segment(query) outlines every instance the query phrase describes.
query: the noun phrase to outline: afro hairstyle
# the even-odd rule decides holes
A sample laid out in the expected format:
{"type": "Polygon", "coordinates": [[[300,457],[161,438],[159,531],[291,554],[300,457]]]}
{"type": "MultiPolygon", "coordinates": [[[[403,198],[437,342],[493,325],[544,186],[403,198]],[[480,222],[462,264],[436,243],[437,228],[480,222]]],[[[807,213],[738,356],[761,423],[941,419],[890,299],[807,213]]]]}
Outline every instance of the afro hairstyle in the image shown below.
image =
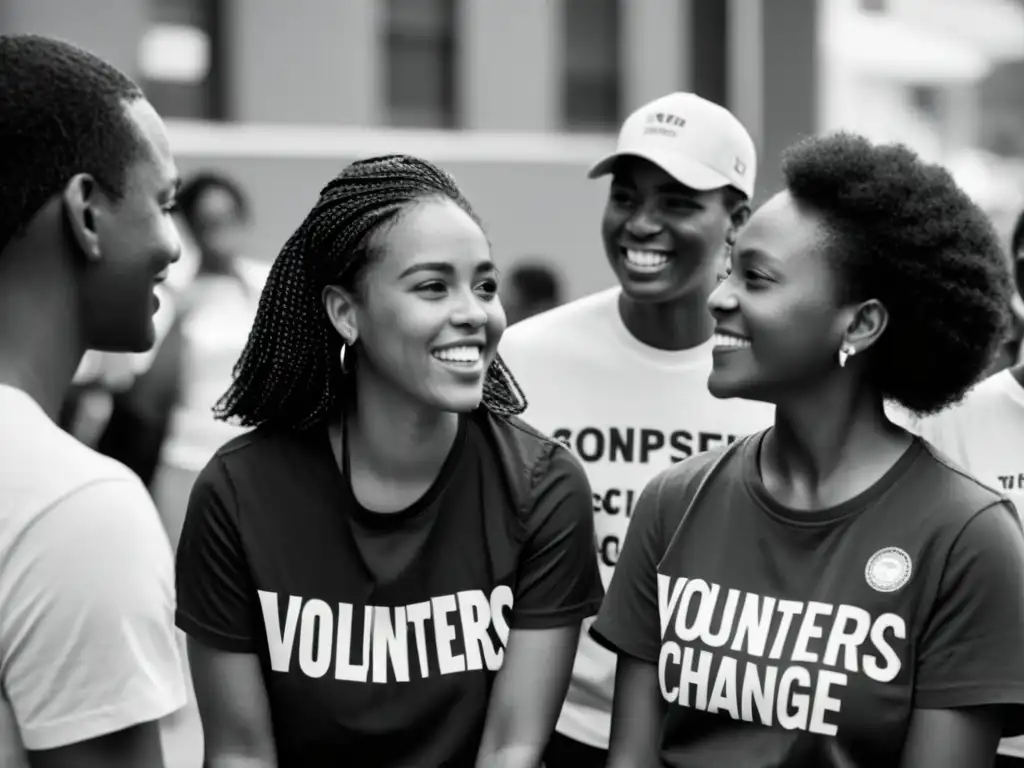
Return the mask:
{"type": "Polygon", "coordinates": [[[857,135],[841,133],[803,140],[783,154],[785,186],[798,205],[818,215],[828,232],[828,251],[836,258],[846,301],[879,300],[889,312],[888,327],[869,352],[869,373],[885,399],[895,401],[917,416],[935,413],[956,402],[983,376],[1008,331],[1011,284],[1000,242],[990,220],[942,167],[922,161],[913,151],[899,144],[876,145],[857,135]]]}

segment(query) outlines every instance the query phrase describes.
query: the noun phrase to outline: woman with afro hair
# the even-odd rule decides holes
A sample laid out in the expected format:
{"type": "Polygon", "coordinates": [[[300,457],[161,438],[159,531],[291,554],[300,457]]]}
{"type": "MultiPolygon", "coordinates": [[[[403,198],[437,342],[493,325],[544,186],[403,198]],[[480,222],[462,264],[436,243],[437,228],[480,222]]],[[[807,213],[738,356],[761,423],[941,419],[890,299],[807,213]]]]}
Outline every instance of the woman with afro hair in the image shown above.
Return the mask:
{"type": "Polygon", "coordinates": [[[785,188],[756,212],[733,246],[728,273],[710,298],[717,339],[709,388],[716,397],[757,399],[777,405],[774,426],[720,450],[687,460],[658,475],[642,493],[613,579],[592,633],[619,655],[609,766],[659,765],[692,768],[977,768],[992,765],[1000,736],[1021,733],[1024,698],[1024,536],[1011,503],[886,417],[887,400],[922,415],[955,403],[984,372],[1005,331],[1010,284],[999,244],[986,218],[942,168],[925,164],[904,146],[877,146],[858,136],[840,134],[803,141],[784,155],[785,188]]]}
{"type": "Polygon", "coordinates": [[[189,656],[205,737],[207,764],[284,768],[331,766],[494,766],[535,768],[552,731],[568,684],[582,620],[597,612],[603,592],[597,568],[591,494],[583,469],[564,447],[538,434],[515,417],[527,404],[514,379],[495,352],[506,323],[488,241],[468,202],[446,172],[408,156],[385,156],[351,164],[329,183],[273,265],[231,387],[219,405],[219,415],[255,429],[223,446],[202,471],[191,493],[177,558],[177,625],[189,635],[189,656]]]}

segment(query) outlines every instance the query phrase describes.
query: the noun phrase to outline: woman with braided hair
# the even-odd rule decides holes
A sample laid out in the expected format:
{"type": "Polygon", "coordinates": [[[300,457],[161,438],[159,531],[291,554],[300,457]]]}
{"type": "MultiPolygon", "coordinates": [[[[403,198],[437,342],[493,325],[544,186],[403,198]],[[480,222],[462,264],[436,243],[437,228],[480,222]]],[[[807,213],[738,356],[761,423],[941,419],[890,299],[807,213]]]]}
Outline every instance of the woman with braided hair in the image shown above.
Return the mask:
{"type": "Polygon", "coordinates": [[[262,295],[254,326],[217,415],[255,429],[223,446],[201,473],[192,491],[178,551],[178,624],[189,636],[189,655],[205,733],[207,765],[288,766],[537,766],[566,691],[582,618],[595,614],[603,594],[596,566],[590,489],[582,469],[565,449],[516,419],[526,400],[495,352],[505,325],[488,241],[466,200],[446,172],[408,156],[388,156],[351,164],[322,190],[319,200],[277,257],[262,295]]]}

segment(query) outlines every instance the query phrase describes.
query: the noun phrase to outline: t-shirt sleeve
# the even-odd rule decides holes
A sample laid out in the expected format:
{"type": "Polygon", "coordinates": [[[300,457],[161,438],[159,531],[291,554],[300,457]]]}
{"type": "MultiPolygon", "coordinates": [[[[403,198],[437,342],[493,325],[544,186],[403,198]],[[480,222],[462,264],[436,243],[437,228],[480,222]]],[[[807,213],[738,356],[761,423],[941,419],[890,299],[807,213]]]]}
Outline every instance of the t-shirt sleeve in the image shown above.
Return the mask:
{"type": "Polygon", "coordinates": [[[147,491],[136,478],[98,480],[69,494],[36,519],[7,554],[0,586],[0,645],[3,649],[0,683],[11,706],[24,746],[30,750],[47,750],[94,739],[138,724],[160,720],[186,704],[184,669],[174,629],[173,557],[168,539],[147,491]]]}
{"type": "Polygon", "coordinates": [[[583,469],[567,450],[558,445],[553,451],[544,473],[533,489],[527,521],[528,528],[518,568],[517,582],[510,624],[512,628],[536,629],[572,625],[596,613],[604,595],[597,563],[597,553],[590,486],[583,469]]]}
{"type": "Polygon", "coordinates": [[[177,552],[177,625],[190,636],[215,649],[233,652],[254,652],[256,648],[254,628],[256,591],[250,573],[239,528],[234,492],[222,459],[216,455],[200,473],[191,492],[177,552]]]}
{"type": "Polygon", "coordinates": [[[660,513],[660,499],[669,470],[657,476],[645,486],[636,504],[606,597],[590,633],[597,642],[613,652],[653,663],[657,662],[661,645],[657,589],[657,567],[663,553],[660,513]]]}
{"type": "Polygon", "coordinates": [[[1024,535],[1009,502],[999,502],[977,514],[965,527],[949,554],[934,607],[923,631],[916,675],[915,706],[929,709],[945,709],[979,705],[1011,705],[1013,709],[1008,736],[1024,732],[1024,720],[1021,716],[1024,703],[1024,535]]]}

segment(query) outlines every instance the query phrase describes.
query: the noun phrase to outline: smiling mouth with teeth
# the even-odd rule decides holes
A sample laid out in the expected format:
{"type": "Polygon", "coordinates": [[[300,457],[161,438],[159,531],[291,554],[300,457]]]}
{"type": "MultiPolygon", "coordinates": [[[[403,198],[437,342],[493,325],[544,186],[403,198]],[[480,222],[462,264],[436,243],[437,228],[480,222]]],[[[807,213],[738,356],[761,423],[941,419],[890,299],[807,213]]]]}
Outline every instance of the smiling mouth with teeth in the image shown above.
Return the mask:
{"type": "Polygon", "coordinates": [[[669,260],[669,255],[663,252],[655,251],[649,251],[630,249],[624,249],[626,262],[632,268],[645,271],[656,271],[666,266],[669,260]]]}
{"type": "Polygon", "coordinates": [[[717,348],[721,347],[735,349],[749,348],[751,343],[749,339],[745,339],[726,334],[715,333],[713,339],[713,346],[717,348]]]}
{"type": "Polygon", "coordinates": [[[478,363],[481,357],[481,347],[470,345],[465,346],[451,347],[434,351],[433,356],[439,360],[448,364],[467,365],[472,365],[478,363]]]}

